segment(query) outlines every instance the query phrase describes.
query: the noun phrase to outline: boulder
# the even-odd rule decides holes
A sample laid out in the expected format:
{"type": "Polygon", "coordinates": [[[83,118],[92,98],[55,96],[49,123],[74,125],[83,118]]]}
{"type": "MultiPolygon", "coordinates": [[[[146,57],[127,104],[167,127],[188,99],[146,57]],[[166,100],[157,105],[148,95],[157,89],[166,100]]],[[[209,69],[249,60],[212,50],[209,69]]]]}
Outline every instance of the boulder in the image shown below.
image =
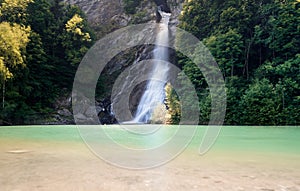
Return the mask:
{"type": "Polygon", "coordinates": [[[57,113],[62,116],[67,117],[71,117],[72,115],[72,114],[68,109],[64,108],[65,109],[60,110],[59,109],[57,113]]]}

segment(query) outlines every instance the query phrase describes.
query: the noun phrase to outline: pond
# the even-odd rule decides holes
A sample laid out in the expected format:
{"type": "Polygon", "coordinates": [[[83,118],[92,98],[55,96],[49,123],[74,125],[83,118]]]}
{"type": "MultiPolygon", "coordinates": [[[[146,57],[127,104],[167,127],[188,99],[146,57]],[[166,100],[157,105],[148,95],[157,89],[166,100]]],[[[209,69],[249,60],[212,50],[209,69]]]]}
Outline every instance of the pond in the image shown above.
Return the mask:
{"type": "MultiPolygon", "coordinates": [[[[198,154],[200,144],[207,127],[199,126],[188,147],[176,157],[157,167],[144,170],[132,170],[114,166],[104,157],[103,161],[97,150],[90,150],[91,146],[86,145],[76,126],[28,126],[24,127],[0,127],[0,190],[127,190],[264,190],[300,190],[300,127],[223,127],[215,143],[205,155],[198,154]]],[[[128,136],[117,126],[102,126],[106,133],[125,148],[142,149],[151,146],[158,148],[163,138],[173,138],[174,133],[177,126],[162,127],[164,132],[160,137],[148,139],[138,138],[134,135],[128,136]]],[[[124,154],[123,150],[110,150],[111,143],[99,140],[99,136],[93,133],[89,143],[96,142],[100,150],[109,150],[114,158],[121,160],[124,154]]],[[[168,148],[161,152],[162,156],[169,151],[168,148]]],[[[185,135],[180,135],[176,139],[185,139],[185,135]]],[[[131,163],[140,163],[136,157],[136,161],[125,161],[131,163]]],[[[187,126],[183,126],[179,128],[194,128],[187,126]]],[[[157,126],[149,126],[155,130],[157,126]]],[[[85,127],[94,129],[99,127],[85,127]]],[[[139,127],[134,129],[138,132],[139,127]]]]}

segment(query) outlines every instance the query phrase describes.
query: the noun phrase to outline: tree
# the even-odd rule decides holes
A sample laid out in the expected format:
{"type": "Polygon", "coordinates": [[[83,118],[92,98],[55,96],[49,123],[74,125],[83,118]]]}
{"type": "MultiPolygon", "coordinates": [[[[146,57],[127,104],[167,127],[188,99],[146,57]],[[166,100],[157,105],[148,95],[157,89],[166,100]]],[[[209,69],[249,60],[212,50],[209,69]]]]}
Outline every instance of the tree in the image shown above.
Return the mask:
{"type": "Polygon", "coordinates": [[[65,25],[65,28],[64,33],[62,37],[63,39],[62,44],[65,49],[66,55],[66,60],[70,62],[70,63],[74,65],[78,65],[83,57],[87,51],[91,41],[92,41],[91,36],[86,30],[86,26],[84,26],[84,20],[77,14],[75,14],[70,20],[69,19],[65,25]]]}
{"type": "Polygon", "coordinates": [[[166,94],[166,103],[165,103],[167,107],[167,111],[168,117],[166,122],[169,124],[179,124],[181,116],[181,106],[179,98],[176,93],[176,92],[171,85],[171,84],[168,83],[165,88],[166,94]]]}
{"type": "Polygon", "coordinates": [[[230,29],[229,31],[224,34],[220,34],[212,36],[204,40],[204,43],[208,48],[211,52],[214,57],[222,70],[224,77],[232,76],[237,75],[241,76],[242,75],[241,68],[243,68],[243,51],[244,47],[243,45],[242,36],[235,31],[237,30],[234,30],[230,29]]]}
{"type": "Polygon", "coordinates": [[[5,107],[0,112],[1,121],[10,124],[28,124],[37,123],[49,117],[55,108],[54,103],[58,97],[70,92],[76,69],[81,59],[87,50],[92,44],[93,36],[82,11],[77,7],[65,4],[59,0],[50,1],[42,0],[35,0],[34,2],[29,0],[2,0],[8,5],[2,3],[1,8],[0,41],[0,73],[6,83],[1,82],[2,87],[6,84],[5,101],[5,107]],[[20,4],[13,3],[20,1],[20,4]],[[23,70],[18,70],[21,66],[23,70]]]}
{"type": "Polygon", "coordinates": [[[24,23],[24,22],[26,19],[27,14],[26,11],[28,4],[33,2],[33,0],[3,0],[1,1],[0,14],[0,18],[1,16],[0,22],[7,21],[7,22],[16,23],[24,23]]]}
{"type": "Polygon", "coordinates": [[[22,26],[15,24],[11,25],[10,23],[6,22],[2,22],[0,25],[0,71],[1,83],[3,91],[2,98],[2,106],[4,109],[5,99],[5,84],[7,80],[12,78],[13,76],[12,70],[20,66],[25,66],[25,61],[24,53],[26,46],[29,41],[30,28],[22,26]]]}
{"type": "Polygon", "coordinates": [[[247,86],[247,82],[246,80],[242,78],[237,76],[232,76],[234,77],[227,77],[226,80],[226,86],[227,104],[225,122],[226,125],[237,125],[242,124],[241,120],[243,108],[239,107],[242,105],[240,105],[241,99],[245,93],[248,87],[247,86]]]}
{"type": "Polygon", "coordinates": [[[243,108],[242,113],[241,120],[243,124],[248,125],[277,125],[277,116],[280,110],[280,106],[281,100],[276,91],[275,86],[271,84],[269,80],[265,79],[260,80],[255,80],[253,84],[251,84],[249,88],[242,97],[240,104],[240,108],[243,108]]]}
{"type": "Polygon", "coordinates": [[[180,22],[179,27],[191,33],[197,37],[201,40],[209,36],[212,34],[212,30],[210,29],[214,28],[214,24],[210,19],[212,18],[210,14],[212,13],[209,10],[211,3],[211,1],[199,0],[190,0],[185,2],[183,9],[179,18],[180,22]]]}
{"type": "Polygon", "coordinates": [[[300,67],[300,56],[298,53],[295,57],[287,61],[281,63],[273,62],[268,62],[261,66],[256,72],[256,77],[259,79],[266,78],[270,80],[270,81],[276,88],[281,101],[280,101],[279,105],[281,109],[278,116],[279,124],[285,125],[290,124],[294,125],[300,123],[299,115],[298,115],[300,108],[299,104],[300,86],[300,73],[299,75],[300,67]]]}
{"type": "Polygon", "coordinates": [[[269,28],[272,30],[268,30],[269,36],[266,40],[267,44],[273,53],[273,59],[279,59],[285,61],[291,58],[299,53],[299,49],[294,47],[300,47],[300,32],[299,28],[300,22],[300,9],[299,7],[300,3],[294,1],[288,0],[290,1],[282,1],[284,2],[277,1],[275,5],[279,7],[274,14],[270,18],[268,22],[269,28]]]}
{"type": "Polygon", "coordinates": [[[82,11],[77,6],[67,5],[57,0],[51,2],[44,0],[37,0],[28,6],[28,23],[35,32],[39,34],[42,41],[42,45],[48,60],[51,64],[52,70],[50,73],[54,73],[60,78],[50,77],[53,85],[59,91],[55,94],[59,94],[61,88],[70,90],[72,87],[73,79],[78,65],[86,52],[93,42],[94,36],[89,27],[82,11]]]}

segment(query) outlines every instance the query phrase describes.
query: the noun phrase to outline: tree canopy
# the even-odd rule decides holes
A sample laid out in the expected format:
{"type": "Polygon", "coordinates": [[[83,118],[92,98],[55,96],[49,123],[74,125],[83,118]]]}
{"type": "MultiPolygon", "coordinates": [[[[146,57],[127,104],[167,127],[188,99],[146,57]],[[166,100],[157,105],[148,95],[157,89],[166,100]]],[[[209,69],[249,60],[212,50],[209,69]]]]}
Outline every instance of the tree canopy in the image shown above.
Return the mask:
{"type": "MultiPolygon", "coordinates": [[[[225,124],[234,125],[300,125],[299,111],[300,107],[299,100],[300,93],[299,88],[300,81],[299,80],[300,62],[299,58],[300,48],[300,0],[252,0],[242,1],[238,0],[222,1],[190,0],[186,0],[180,18],[180,27],[198,37],[209,49],[216,60],[223,74],[226,83],[227,95],[227,108],[225,124]]],[[[198,95],[202,111],[200,117],[200,124],[206,124],[209,119],[210,100],[209,89],[201,72],[192,62],[178,53],[178,61],[183,70],[195,85],[198,95]]]]}
{"type": "Polygon", "coordinates": [[[58,0],[49,1],[45,0],[1,0],[0,15],[0,68],[2,95],[2,106],[0,112],[0,121],[9,124],[16,124],[33,123],[44,120],[53,112],[55,99],[64,93],[70,91],[77,66],[88,49],[92,44],[94,40],[93,33],[87,23],[85,16],[81,10],[77,7],[65,4],[58,0]]]}

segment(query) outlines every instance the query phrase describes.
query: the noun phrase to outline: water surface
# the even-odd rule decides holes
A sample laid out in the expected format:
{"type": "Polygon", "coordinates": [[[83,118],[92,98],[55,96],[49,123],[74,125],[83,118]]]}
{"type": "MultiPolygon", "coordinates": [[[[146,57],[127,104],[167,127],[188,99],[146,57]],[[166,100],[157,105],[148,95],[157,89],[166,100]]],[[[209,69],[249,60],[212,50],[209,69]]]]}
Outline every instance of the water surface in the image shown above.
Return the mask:
{"type": "MultiPolygon", "coordinates": [[[[280,191],[284,190],[293,191],[300,191],[300,127],[223,127],[221,132],[214,146],[203,157],[197,154],[199,145],[207,127],[200,127],[188,148],[179,156],[165,165],[156,168],[140,171],[121,169],[109,164],[95,156],[84,143],[76,126],[29,126],[25,127],[0,127],[0,190],[150,190],[198,190],[246,190],[253,191],[273,190],[280,191]]],[[[132,146],[148,146],[149,141],[126,136],[117,126],[104,126],[105,130],[111,134],[118,142],[132,146]]],[[[164,135],[159,138],[172,137],[177,126],[165,127],[164,135]]],[[[103,148],[110,146],[102,143],[103,148]]],[[[180,128],[191,128],[186,125],[180,128]]]]}

